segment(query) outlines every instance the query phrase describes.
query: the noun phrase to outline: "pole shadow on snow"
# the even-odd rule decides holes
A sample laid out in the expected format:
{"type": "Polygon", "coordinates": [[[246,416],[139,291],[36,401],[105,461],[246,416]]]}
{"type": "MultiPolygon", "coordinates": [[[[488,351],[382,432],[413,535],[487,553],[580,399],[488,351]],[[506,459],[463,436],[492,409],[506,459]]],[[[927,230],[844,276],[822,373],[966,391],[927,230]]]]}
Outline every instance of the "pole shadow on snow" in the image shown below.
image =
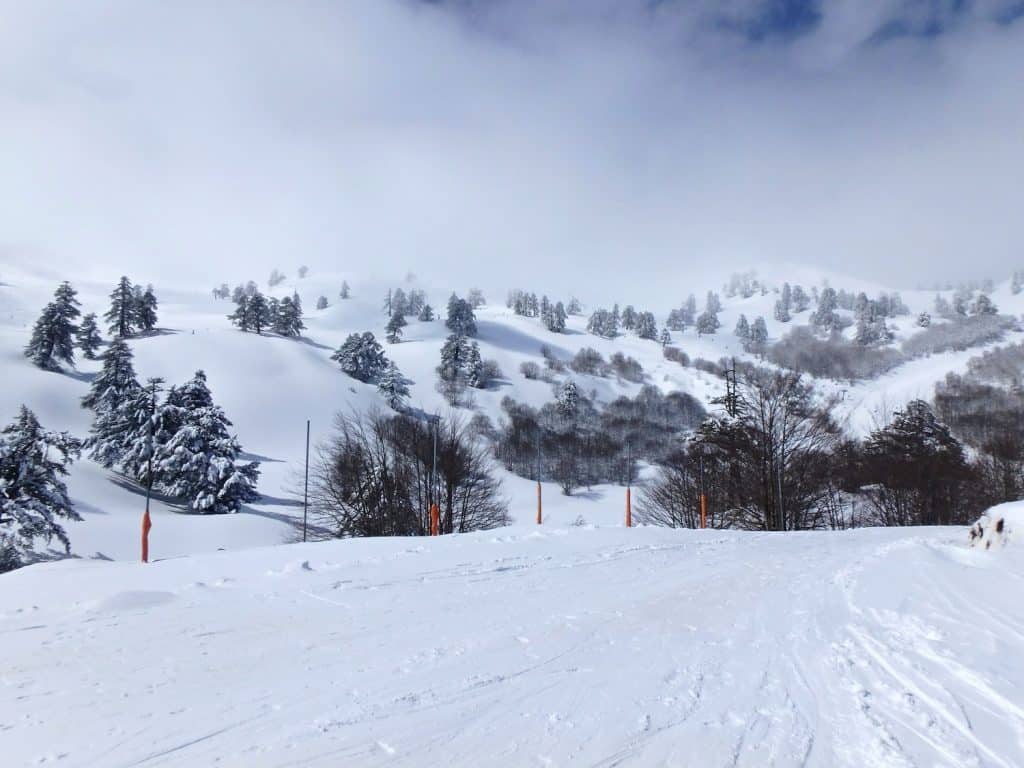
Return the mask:
{"type": "MultiPolygon", "coordinates": [[[[109,482],[126,491],[145,500],[146,488],[122,475],[115,475],[108,478],[109,482]]],[[[173,511],[182,514],[193,514],[188,510],[187,506],[178,499],[166,495],[153,489],[151,496],[151,500],[159,501],[173,511]]]]}

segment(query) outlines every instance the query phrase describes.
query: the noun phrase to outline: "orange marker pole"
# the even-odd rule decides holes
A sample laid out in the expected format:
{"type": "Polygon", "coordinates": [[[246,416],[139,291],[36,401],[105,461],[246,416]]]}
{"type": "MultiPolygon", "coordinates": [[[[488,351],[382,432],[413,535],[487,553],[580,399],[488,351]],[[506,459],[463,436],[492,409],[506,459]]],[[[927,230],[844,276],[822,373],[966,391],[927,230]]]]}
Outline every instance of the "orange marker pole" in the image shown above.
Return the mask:
{"type": "Polygon", "coordinates": [[[702,493],[700,495],[700,528],[702,529],[706,528],[707,504],[707,499],[706,494],[702,493]]]}
{"type": "Polygon", "coordinates": [[[142,519],[142,530],[141,543],[142,547],[141,554],[141,559],[143,563],[148,563],[148,557],[149,551],[148,538],[150,530],[152,526],[150,514],[147,506],[142,519]]]}
{"type": "Polygon", "coordinates": [[[439,518],[440,514],[438,505],[435,503],[431,505],[430,514],[430,536],[437,536],[439,533],[439,518]]]}
{"type": "Polygon", "coordinates": [[[631,488],[627,485],[626,492],[626,508],[625,523],[626,527],[631,527],[632,523],[631,510],[631,488]]]}
{"type": "Polygon", "coordinates": [[[537,499],[537,512],[536,521],[538,525],[542,525],[542,487],[540,482],[538,480],[536,489],[537,499]]]}

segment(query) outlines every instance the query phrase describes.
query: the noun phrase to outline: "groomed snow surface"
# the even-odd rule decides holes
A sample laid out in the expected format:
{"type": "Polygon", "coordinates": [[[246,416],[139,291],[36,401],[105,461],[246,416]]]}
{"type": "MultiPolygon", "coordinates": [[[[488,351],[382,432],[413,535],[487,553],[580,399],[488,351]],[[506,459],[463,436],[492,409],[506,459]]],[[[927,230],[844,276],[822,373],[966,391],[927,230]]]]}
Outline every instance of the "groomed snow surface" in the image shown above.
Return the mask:
{"type": "Polygon", "coordinates": [[[348,540],[199,555],[149,564],[73,560],[37,565],[6,575],[0,593],[0,741],[4,766],[395,766],[1019,766],[1024,764],[1024,607],[1020,598],[1024,554],[1011,546],[994,553],[965,548],[965,529],[866,530],[783,535],[639,528],[546,527],[424,539],[348,540]]]}

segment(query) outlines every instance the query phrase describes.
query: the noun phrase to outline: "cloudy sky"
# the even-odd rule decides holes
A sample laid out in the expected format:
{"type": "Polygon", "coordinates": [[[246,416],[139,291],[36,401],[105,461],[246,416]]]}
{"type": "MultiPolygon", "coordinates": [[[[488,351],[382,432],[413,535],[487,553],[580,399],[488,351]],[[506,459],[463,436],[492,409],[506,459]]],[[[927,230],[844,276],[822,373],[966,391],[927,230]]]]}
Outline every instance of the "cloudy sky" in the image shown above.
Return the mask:
{"type": "Polygon", "coordinates": [[[677,292],[717,270],[783,263],[808,264],[906,286],[968,276],[1001,276],[1024,262],[1024,0],[432,0],[61,2],[0,0],[0,259],[29,255],[80,271],[232,282],[301,263],[377,277],[416,271],[442,277],[456,287],[473,284],[603,292],[625,285],[677,292]]]}

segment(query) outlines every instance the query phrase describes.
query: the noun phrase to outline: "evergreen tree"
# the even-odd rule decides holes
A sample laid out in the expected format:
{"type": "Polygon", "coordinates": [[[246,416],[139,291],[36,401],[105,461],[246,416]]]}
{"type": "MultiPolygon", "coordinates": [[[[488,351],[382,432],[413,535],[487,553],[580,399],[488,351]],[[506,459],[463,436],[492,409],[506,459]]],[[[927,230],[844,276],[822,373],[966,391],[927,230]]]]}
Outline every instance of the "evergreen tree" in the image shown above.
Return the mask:
{"type": "Polygon", "coordinates": [[[804,290],[800,285],[795,285],[792,290],[791,298],[792,300],[791,313],[798,314],[810,308],[810,299],[804,290]]]}
{"type": "Polygon", "coordinates": [[[349,285],[347,281],[343,281],[339,293],[339,299],[346,300],[350,298],[350,289],[349,285]]]}
{"type": "Polygon", "coordinates": [[[453,293],[448,302],[447,312],[446,327],[454,333],[466,336],[475,336],[477,331],[474,311],[470,303],[453,293]]]}
{"type": "Polygon", "coordinates": [[[734,335],[742,342],[744,349],[745,349],[749,341],[750,335],[750,327],[747,319],[744,314],[741,314],[738,319],[736,326],[734,330],[734,335]]]}
{"type": "Polygon", "coordinates": [[[92,409],[98,414],[115,409],[139,386],[133,366],[133,355],[130,346],[120,337],[113,339],[100,358],[103,362],[102,369],[91,382],[89,392],[81,401],[83,407],[92,409]]]}
{"type": "Polygon", "coordinates": [[[93,313],[89,313],[83,317],[82,322],[78,329],[76,336],[77,343],[85,358],[91,360],[95,359],[97,351],[102,344],[102,341],[97,324],[97,316],[93,313]]]}
{"type": "Polygon", "coordinates": [[[680,309],[677,308],[670,310],[666,320],[666,328],[672,331],[682,332],[685,328],[685,325],[682,320],[682,313],[680,309]]]}
{"type": "Polygon", "coordinates": [[[56,538],[69,552],[69,539],[57,519],[80,520],[70,501],[63,478],[68,474],[67,467],[80,455],[81,443],[67,433],[48,432],[43,429],[32,411],[21,405],[17,419],[0,432],[0,572],[18,567],[31,555],[35,540],[40,539],[49,542],[56,538]]]}
{"type": "Polygon", "coordinates": [[[296,337],[300,336],[305,327],[302,321],[302,312],[301,305],[295,302],[294,298],[285,296],[277,305],[273,312],[273,319],[272,330],[280,335],[290,337],[296,337]]]}
{"type": "Polygon", "coordinates": [[[470,357],[470,344],[466,337],[456,334],[450,334],[441,350],[441,362],[437,370],[442,382],[453,382],[465,377],[467,367],[470,357]]]}
{"type": "Polygon", "coordinates": [[[566,310],[568,315],[578,315],[582,314],[582,305],[576,297],[570,297],[570,299],[566,310]]]}
{"type": "Polygon", "coordinates": [[[394,344],[399,342],[403,333],[403,329],[407,324],[404,314],[396,304],[395,312],[391,317],[386,327],[386,338],[389,343],[394,344]]]}
{"type": "Polygon", "coordinates": [[[974,302],[971,309],[973,315],[994,315],[998,314],[998,308],[987,294],[981,293],[974,302]]]}
{"type": "Polygon", "coordinates": [[[392,409],[398,411],[403,411],[410,393],[406,380],[395,363],[391,361],[381,375],[378,384],[378,391],[392,409]]]}
{"type": "Polygon", "coordinates": [[[662,329],[659,339],[659,342],[663,348],[670,344],[672,342],[672,338],[668,328],[667,326],[662,329]]]}
{"type": "Polygon", "coordinates": [[[250,320],[251,316],[249,306],[249,298],[246,294],[242,293],[236,298],[236,309],[228,318],[231,322],[243,332],[247,332],[250,328],[250,320]]]}
{"type": "Polygon", "coordinates": [[[926,328],[930,327],[931,323],[931,315],[927,312],[921,312],[918,316],[916,324],[922,328],[926,328]]]}
{"type": "Polygon", "coordinates": [[[414,315],[418,317],[422,311],[426,303],[426,296],[423,290],[414,289],[409,292],[407,314],[414,315]]]}
{"type": "Polygon", "coordinates": [[[821,331],[829,332],[840,329],[840,319],[836,311],[837,305],[837,293],[832,287],[825,287],[820,294],[817,307],[811,318],[811,323],[821,331]]]}
{"type": "Polygon", "coordinates": [[[941,294],[937,294],[934,303],[934,313],[940,317],[948,317],[952,313],[952,309],[948,300],[944,298],[941,294]]]}
{"type": "Polygon", "coordinates": [[[681,309],[681,320],[684,327],[695,324],[697,305],[695,295],[689,294],[681,309]]]}
{"type": "Polygon", "coordinates": [[[637,328],[638,322],[638,314],[632,305],[628,305],[622,310],[621,317],[621,327],[626,330],[633,330],[637,328]]]}
{"type": "Polygon", "coordinates": [[[82,400],[83,407],[91,408],[95,414],[87,444],[91,458],[106,468],[118,465],[129,442],[132,428],[130,421],[130,411],[126,410],[126,404],[138,397],[141,390],[134,371],[131,350],[122,338],[114,338],[102,356],[103,368],[93,381],[89,393],[82,400]]]}
{"type": "Polygon", "coordinates": [[[721,302],[718,294],[710,290],[707,294],[705,308],[705,312],[709,312],[713,314],[716,314],[721,311],[721,302]]]}
{"type": "Polygon", "coordinates": [[[952,305],[952,311],[955,316],[962,317],[966,317],[968,313],[967,302],[966,298],[959,292],[954,295],[952,305]]]}
{"type": "Polygon", "coordinates": [[[475,342],[470,342],[468,346],[467,356],[465,368],[465,372],[467,384],[471,387],[479,389],[485,388],[486,384],[483,361],[480,352],[479,345],[475,342]]]}
{"type": "Polygon", "coordinates": [[[163,380],[158,378],[148,379],[146,387],[139,387],[121,404],[117,417],[119,430],[108,443],[106,459],[117,466],[127,476],[144,485],[150,484],[151,458],[155,462],[157,450],[170,439],[184,420],[185,412],[178,409],[168,400],[160,401],[163,380]]]}
{"type": "MultiPolygon", "coordinates": [[[[218,406],[210,404],[185,410],[182,416],[182,424],[164,444],[157,447],[154,459],[154,472],[164,492],[172,496],[186,501],[190,510],[201,514],[237,512],[242,503],[257,499],[256,483],[259,475],[258,462],[237,463],[242,450],[237,438],[228,433],[231,423],[218,406]]],[[[192,382],[193,389],[206,389],[205,377],[200,370],[192,382]]]]}
{"type": "Polygon", "coordinates": [[[547,330],[556,333],[564,332],[567,320],[567,314],[561,300],[549,308],[545,323],[547,330]]]}
{"type": "Polygon", "coordinates": [[[69,365],[74,365],[74,338],[79,329],[74,321],[80,314],[76,292],[68,282],[62,282],[55,292],[54,299],[44,309],[34,327],[32,336],[23,353],[39,367],[50,370],[59,370],[61,361],[69,365]]]}
{"type": "Polygon", "coordinates": [[[356,333],[349,335],[341,347],[333,354],[331,359],[338,362],[343,372],[356,379],[365,382],[375,379],[382,374],[387,365],[387,359],[381,346],[376,340],[372,332],[365,332],[361,334],[356,333]]]}
{"type": "Polygon", "coordinates": [[[714,335],[719,328],[721,324],[716,314],[706,310],[696,319],[696,330],[699,335],[714,335]]]}
{"type": "Polygon", "coordinates": [[[131,336],[137,321],[136,314],[136,300],[132,283],[126,276],[122,276],[117,286],[110,295],[111,309],[104,315],[104,319],[108,321],[110,334],[120,338],[127,338],[131,336]]]}
{"type": "Polygon", "coordinates": [[[1019,271],[1014,271],[1012,276],[1010,288],[1013,295],[1017,295],[1021,293],[1022,287],[1024,287],[1024,275],[1019,271]]]}
{"type": "Polygon", "coordinates": [[[432,322],[434,319],[434,313],[432,307],[428,304],[424,304],[418,315],[418,320],[422,322],[432,322]]]}
{"type": "Polygon", "coordinates": [[[399,288],[394,291],[392,298],[392,305],[390,317],[394,317],[395,314],[400,314],[404,317],[405,315],[410,314],[408,297],[403,289],[399,288]]]}
{"type": "Polygon", "coordinates": [[[155,296],[153,286],[148,284],[146,288],[137,298],[135,303],[134,314],[135,319],[140,329],[145,332],[152,332],[155,328],[158,320],[157,313],[158,302],[155,296]]]}
{"type": "Polygon", "coordinates": [[[780,299],[775,302],[774,313],[774,317],[776,321],[784,323],[789,322],[791,319],[788,308],[782,299],[780,299]]]}
{"type": "Polygon", "coordinates": [[[259,336],[262,332],[262,330],[271,325],[271,307],[266,298],[263,294],[257,292],[249,298],[247,306],[246,321],[249,327],[253,329],[259,336]]]}
{"type": "Polygon", "coordinates": [[[613,338],[618,335],[618,320],[615,314],[605,309],[599,308],[593,312],[588,322],[587,327],[588,332],[604,338],[613,338]]]}
{"type": "Polygon", "coordinates": [[[746,350],[759,354],[764,351],[768,341],[768,332],[766,322],[763,316],[758,316],[751,325],[746,350]]]}
{"type": "Polygon", "coordinates": [[[556,410],[565,421],[574,422],[578,415],[580,403],[580,396],[578,388],[576,384],[572,379],[568,379],[559,387],[556,397],[556,410]]]}
{"type": "Polygon", "coordinates": [[[656,321],[652,312],[645,311],[635,315],[635,328],[638,336],[643,339],[652,340],[657,339],[658,333],[656,321]]]}
{"type": "Polygon", "coordinates": [[[786,311],[787,317],[792,306],[792,289],[789,283],[785,282],[781,290],[780,300],[782,305],[786,311]]]}
{"type": "Polygon", "coordinates": [[[327,309],[329,305],[327,297],[321,295],[318,299],[316,305],[316,310],[322,310],[327,309]]]}

